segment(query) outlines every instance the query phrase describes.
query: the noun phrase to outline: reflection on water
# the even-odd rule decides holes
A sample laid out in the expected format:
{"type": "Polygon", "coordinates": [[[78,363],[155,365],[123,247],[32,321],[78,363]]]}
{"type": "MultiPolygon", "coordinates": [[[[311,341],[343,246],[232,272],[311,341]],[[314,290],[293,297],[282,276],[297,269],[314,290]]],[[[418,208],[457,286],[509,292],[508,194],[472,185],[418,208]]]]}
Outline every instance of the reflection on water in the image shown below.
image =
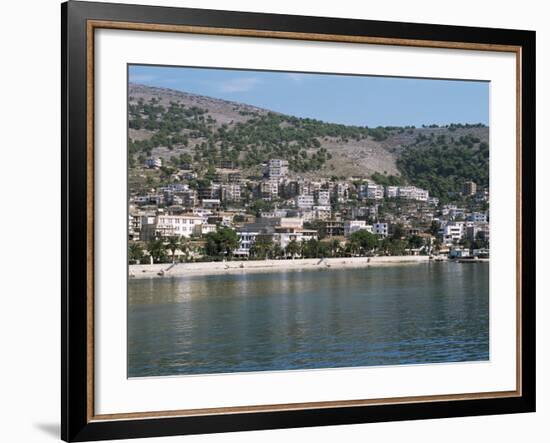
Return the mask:
{"type": "Polygon", "coordinates": [[[128,373],[129,377],[343,367],[488,360],[489,356],[489,266],[484,264],[432,263],[418,265],[377,267],[354,269],[252,273],[198,277],[130,280],[129,285],[128,328],[128,373]]]}

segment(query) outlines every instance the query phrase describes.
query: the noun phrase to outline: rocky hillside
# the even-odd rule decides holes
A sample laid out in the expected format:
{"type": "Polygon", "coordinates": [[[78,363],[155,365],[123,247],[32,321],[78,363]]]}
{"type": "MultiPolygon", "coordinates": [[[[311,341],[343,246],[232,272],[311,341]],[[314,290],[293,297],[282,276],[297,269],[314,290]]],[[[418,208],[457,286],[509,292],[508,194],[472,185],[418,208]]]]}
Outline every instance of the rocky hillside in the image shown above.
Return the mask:
{"type": "MultiPolygon", "coordinates": [[[[468,156],[476,155],[475,175],[481,170],[488,169],[481,151],[488,150],[489,128],[482,125],[452,125],[444,127],[386,127],[370,128],[335,124],[285,115],[244,104],[167,89],[129,84],[129,152],[134,163],[148,156],[160,157],[171,164],[188,163],[208,169],[230,165],[243,171],[245,175],[258,175],[262,164],[271,157],[288,159],[292,174],[313,177],[391,176],[413,183],[417,178],[419,158],[423,156],[438,157],[443,151],[452,156],[458,156],[468,163],[468,156]]],[[[456,165],[446,175],[459,179],[477,177],[464,177],[471,173],[457,170],[456,165]]],[[[420,180],[424,186],[429,185],[424,177],[420,180]]]]}

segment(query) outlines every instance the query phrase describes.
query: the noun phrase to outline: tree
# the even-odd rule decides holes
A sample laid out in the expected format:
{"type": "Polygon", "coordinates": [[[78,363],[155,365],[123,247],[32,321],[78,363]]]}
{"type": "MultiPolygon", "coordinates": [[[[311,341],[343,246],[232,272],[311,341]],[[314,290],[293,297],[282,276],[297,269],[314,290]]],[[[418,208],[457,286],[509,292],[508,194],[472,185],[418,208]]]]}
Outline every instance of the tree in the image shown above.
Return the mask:
{"type": "Polygon", "coordinates": [[[423,245],[424,247],[424,242],[423,238],[417,235],[413,235],[415,236],[410,237],[408,241],[411,248],[416,249],[421,248],[423,245]]]}
{"type": "Polygon", "coordinates": [[[166,247],[171,253],[172,259],[172,263],[175,263],[175,254],[178,249],[180,249],[181,244],[180,237],[178,236],[170,236],[168,240],[166,247]]]}
{"type": "Polygon", "coordinates": [[[301,250],[301,245],[295,240],[291,240],[287,246],[286,249],[287,253],[290,254],[293,260],[296,256],[300,254],[301,250]]]}
{"type": "Polygon", "coordinates": [[[354,256],[358,254],[360,250],[361,247],[359,242],[355,239],[356,240],[349,239],[351,240],[347,242],[345,252],[351,256],[354,256]]]}
{"type": "Polygon", "coordinates": [[[150,255],[153,259],[153,262],[160,263],[165,257],[165,247],[163,241],[159,239],[155,239],[148,242],[147,249],[150,255]]]}
{"type": "Polygon", "coordinates": [[[139,243],[133,242],[131,242],[128,247],[128,258],[130,262],[136,263],[140,261],[144,258],[144,252],[142,247],[139,243]]]}
{"type": "Polygon", "coordinates": [[[321,220],[315,220],[313,221],[304,223],[304,228],[313,230],[317,231],[318,238],[321,239],[325,238],[327,234],[326,233],[326,227],[325,223],[321,220]]]}
{"type": "Polygon", "coordinates": [[[268,258],[273,251],[274,247],[273,238],[271,235],[261,234],[256,237],[256,238],[252,246],[250,251],[253,256],[257,258],[262,258],[260,259],[268,258]]]}
{"type": "Polygon", "coordinates": [[[374,249],[378,246],[378,237],[374,234],[371,233],[366,230],[360,230],[353,233],[350,237],[350,242],[358,244],[359,248],[366,252],[366,251],[370,251],[374,249]]]}
{"type": "Polygon", "coordinates": [[[233,255],[233,251],[239,247],[240,243],[238,234],[232,229],[228,228],[222,228],[217,232],[218,234],[220,249],[224,254],[230,257],[233,255]]]}
{"type": "Polygon", "coordinates": [[[271,203],[260,199],[256,199],[250,206],[249,209],[258,217],[260,216],[262,211],[267,211],[271,210],[273,206],[272,205],[271,203]]]}
{"type": "Polygon", "coordinates": [[[284,253],[284,251],[278,243],[275,243],[273,247],[272,252],[273,257],[278,258],[284,258],[285,251],[284,253]]]}
{"type": "Polygon", "coordinates": [[[396,240],[398,240],[405,236],[405,232],[404,228],[402,224],[399,223],[393,226],[393,231],[392,238],[396,240]]]}
{"type": "Polygon", "coordinates": [[[315,239],[311,239],[303,243],[302,251],[302,255],[307,258],[315,258],[319,256],[319,252],[320,247],[319,246],[319,241],[315,239]]]}
{"type": "Polygon", "coordinates": [[[336,239],[333,239],[330,244],[331,254],[334,257],[338,256],[338,255],[340,248],[340,241],[336,239]]]}
{"type": "Polygon", "coordinates": [[[208,233],[206,236],[206,242],[205,249],[207,255],[215,257],[223,256],[232,257],[233,251],[239,247],[239,237],[233,229],[223,227],[214,232],[208,233]]]}
{"type": "Polygon", "coordinates": [[[433,236],[437,236],[439,232],[440,226],[439,222],[435,220],[434,219],[431,223],[429,230],[429,233],[433,235],[433,236]]]}

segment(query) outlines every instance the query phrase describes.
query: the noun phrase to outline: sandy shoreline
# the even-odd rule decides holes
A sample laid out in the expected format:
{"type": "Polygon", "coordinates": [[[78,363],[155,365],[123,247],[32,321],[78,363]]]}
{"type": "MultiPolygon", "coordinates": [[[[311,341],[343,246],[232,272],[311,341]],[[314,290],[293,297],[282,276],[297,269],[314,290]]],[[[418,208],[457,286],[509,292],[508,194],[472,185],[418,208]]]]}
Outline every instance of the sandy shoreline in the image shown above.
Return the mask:
{"type": "Polygon", "coordinates": [[[129,265],[129,275],[133,278],[158,278],[221,274],[251,272],[268,272],[294,270],[339,269],[387,265],[428,263],[429,256],[391,256],[389,257],[357,257],[314,259],[276,260],[241,261],[184,263],[172,265],[166,264],[129,265]]]}

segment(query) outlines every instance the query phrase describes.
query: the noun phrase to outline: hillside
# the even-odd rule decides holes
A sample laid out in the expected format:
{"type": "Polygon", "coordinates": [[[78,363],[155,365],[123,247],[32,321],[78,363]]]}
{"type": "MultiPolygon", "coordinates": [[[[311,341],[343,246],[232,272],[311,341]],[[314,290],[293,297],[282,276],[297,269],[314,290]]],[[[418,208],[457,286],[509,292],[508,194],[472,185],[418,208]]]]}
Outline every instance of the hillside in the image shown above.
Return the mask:
{"type": "Polygon", "coordinates": [[[398,180],[426,187],[436,194],[452,191],[460,180],[469,179],[477,180],[483,185],[488,179],[488,146],[489,128],[479,125],[452,125],[448,127],[386,127],[372,128],[335,124],[290,116],[243,104],[168,89],[129,84],[129,151],[132,157],[131,164],[148,156],[159,157],[171,164],[192,163],[195,167],[210,170],[223,164],[243,170],[244,175],[260,175],[261,163],[271,158],[283,158],[289,161],[291,174],[306,177],[342,177],[359,176],[369,179],[373,174],[382,182],[384,176],[402,176],[398,180]],[[433,182],[430,172],[423,165],[437,166],[437,183],[433,182]],[[453,159],[451,167],[445,167],[446,159],[453,159]]]}

